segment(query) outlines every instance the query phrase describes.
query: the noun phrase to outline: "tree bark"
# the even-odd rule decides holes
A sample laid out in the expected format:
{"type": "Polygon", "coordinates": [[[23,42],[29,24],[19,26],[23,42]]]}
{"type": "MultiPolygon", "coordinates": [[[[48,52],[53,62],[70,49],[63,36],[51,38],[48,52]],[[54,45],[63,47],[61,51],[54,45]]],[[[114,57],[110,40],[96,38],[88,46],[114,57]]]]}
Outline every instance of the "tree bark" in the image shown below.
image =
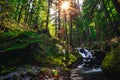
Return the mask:
{"type": "Polygon", "coordinates": [[[70,13],[70,36],[69,34],[70,41],[70,45],[73,47],[72,34],[72,15],[70,13]]]}
{"type": "MultiPolygon", "coordinates": [[[[60,9],[58,9],[58,18],[57,16],[58,20],[58,37],[61,38],[60,36],[61,34],[60,35],[59,31],[61,27],[60,28],[61,24],[60,15],[60,9]]],[[[58,6],[58,5],[57,4],[57,6],[58,6]]]]}
{"type": "Polygon", "coordinates": [[[26,6],[25,14],[24,21],[26,23],[28,23],[28,18],[29,12],[30,6],[29,8],[30,4],[30,1],[26,6]]]}
{"type": "Polygon", "coordinates": [[[23,4],[22,4],[19,12],[18,19],[19,24],[21,19],[22,14],[23,4]]]}
{"type": "MultiPolygon", "coordinates": [[[[15,12],[18,13],[19,11],[20,4],[20,0],[18,2],[18,4],[15,12]]],[[[15,20],[19,19],[17,18],[18,14],[15,14],[15,20]]]]}
{"type": "Polygon", "coordinates": [[[65,25],[64,29],[65,27],[65,32],[66,44],[66,54],[68,54],[68,34],[67,25],[66,21],[67,21],[66,15],[67,17],[65,10],[64,12],[64,27],[65,25]]]}
{"type": "Polygon", "coordinates": [[[46,24],[46,31],[48,31],[49,18],[50,10],[50,0],[48,0],[48,7],[47,11],[46,24]]]}

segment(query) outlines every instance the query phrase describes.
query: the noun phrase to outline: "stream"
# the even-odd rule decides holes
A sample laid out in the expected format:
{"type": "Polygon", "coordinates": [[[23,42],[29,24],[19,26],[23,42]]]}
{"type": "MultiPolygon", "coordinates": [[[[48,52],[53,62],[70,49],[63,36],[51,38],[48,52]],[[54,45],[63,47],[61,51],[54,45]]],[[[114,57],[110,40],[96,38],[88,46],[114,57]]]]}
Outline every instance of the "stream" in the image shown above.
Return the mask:
{"type": "Polygon", "coordinates": [[[86,68],[88,67],[82,67],[78,66],[77,68],[71,70],[71,80],[119,80],[117,79],[116,79],[113,77],[107,75],[102,71],[101,67],[97,65],[97,66],[86,68]]]}
{"type": "Polygon", "coordinates": [[[70,73],[71,74],[66,76],[66,74],[58,77],[58,78],[53,77],[51,78],[47,77],[49,78],[40,79],[42,78],[36,77],[35,79],[35,74],[36,76],[39,72],[39,69],[42,67],[35,66],[31,66],[26,68],[26,67],[19,68],[16,70],[7,74],[1,75],[0,76],[0,80],[118,80],[116,79],[115,79],[109,76],[106,76],[102,71],[101,67],[99,66],[89,68],[85,67],[80,67],[80,65],[76,68],[74,68],[69,71],[70,73]]]}

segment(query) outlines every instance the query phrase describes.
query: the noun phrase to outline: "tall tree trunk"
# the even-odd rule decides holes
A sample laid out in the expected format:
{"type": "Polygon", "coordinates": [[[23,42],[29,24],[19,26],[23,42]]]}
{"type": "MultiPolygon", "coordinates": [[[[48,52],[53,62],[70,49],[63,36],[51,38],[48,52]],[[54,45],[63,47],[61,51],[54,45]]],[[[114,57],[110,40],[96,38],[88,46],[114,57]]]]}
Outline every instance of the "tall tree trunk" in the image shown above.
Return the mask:
{"type": "Polygon", "coordinates": [[[70,13],[70,36],[69,34],[70,41],[70,45],[73,47],[72,34],[72,15],[70,13]]]}
{"type": "Polygon", "coordinates": [[[60,21],[60,8],[58,11],[58,29],[60,29],[60,24],[61,26],[60,21]]]}
{"type": "Polygon", "coordinates": [[[21,18],[22,14],[23,4],[21,4],[21,6],[18,17],[18,22],[20,23],[21,18]]]}
{"type": "MultiPolygon", "coordinates": [[[[17,5],[16,10],[15,12],[18,13],[19,11],[20,4],[20,0],[19,0],[17,5]]],[[[15,14],[15,20],[18,20],[18,14],[15,14]]]]}
{"type": "MultiPolygon", "coordinates": [[[[61,27],[60,28],[61,23],[60,16],[60,9],[58,9],[58,31],[59,33],[59,31],[61,27]]],[[[60,35],[62,34],[58,33],[58,36],[60,39],[59,35],[60,35]]]]}
{"type": "Polygon", "coordinates": [[[57,23],[57,15],[55,18],[55,36],[57,37],[58,36],[58,32],[57,23]]]}
{"type": "Polygon", "coordinates": [[[66,15],[67,17],[65,10],[64,13],[64,20],[65,32],[66,44],[66,52],[68,55],[68,34],[67,25],[66,21],[67,21],[66,15]]]}
{"type": "Polygon", "coordinates": [[[28,24],[31,25],[33,24],[32,20],[33,22],[33,17],[32,19],[33,15],[33,6],[32,8],[29,14],[30,14],[29,17],[28,24]]]}
{"type": "Polygon", "coordinates": [[[24,21],[26,23],[28,23],[28,18],[30,6],[30,1],[26,6],[25,14],[24,21]]]}
{"type": "Polygon", "coordinates": [[[49,18],[50,10],[50,0],[48,0],[48,6],[46,19],[46,31],[48,31],[49,18]]]}
{"type": "Polygon", "coordinates": [[[96,37],[96,39],[98,42],[100,38],[98,37],[100,37],[99,34],[100,33],[98,27],[97,23],[95,22],[97,21],[95,16],[93,19],[93,20],[95,24],[96,37]]]}

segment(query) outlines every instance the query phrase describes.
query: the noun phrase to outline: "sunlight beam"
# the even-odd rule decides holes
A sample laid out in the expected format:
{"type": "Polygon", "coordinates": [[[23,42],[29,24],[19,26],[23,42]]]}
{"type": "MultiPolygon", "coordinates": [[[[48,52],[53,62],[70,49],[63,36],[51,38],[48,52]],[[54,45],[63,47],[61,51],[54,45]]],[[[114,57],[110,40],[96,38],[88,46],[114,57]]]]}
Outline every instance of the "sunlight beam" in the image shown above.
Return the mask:
{"type": "Polygon", "coordinates": [[[66,1],[62,3],[61,8],[61,9],[66,10],[69,8],[69,3],[70,2],[66,1]]]}

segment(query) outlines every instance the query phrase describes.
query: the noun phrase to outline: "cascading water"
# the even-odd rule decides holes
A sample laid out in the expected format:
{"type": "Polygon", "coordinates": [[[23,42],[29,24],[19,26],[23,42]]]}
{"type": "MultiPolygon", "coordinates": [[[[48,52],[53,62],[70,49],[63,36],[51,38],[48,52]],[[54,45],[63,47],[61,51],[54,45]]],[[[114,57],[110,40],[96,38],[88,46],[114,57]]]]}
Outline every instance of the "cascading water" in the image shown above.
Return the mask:
{"type": "Polygon", "coordinates": [[[77,68],[71,70],[71,80],[99,80],[104,78],[99,78],[97,77],[101,76],[102,71],[101,66],[97,64],[93,64],[94,62],[92,61],[96,61],[95,57],[93,56],[91,52],[86,49],[80,48],[76,48],[81,56],[82,56],[83,60],[83,62],[77,66],[77,68]],[[96,74],[96,73],[100,73],[101,74],[96,74]],[[92,74],[94,75],[91,75],[92,74]]]}
{"type": "Polygon", "coordinates": [[[82,74],[83,73],[91,73],[102,72],[102,70],[100,66],[100,65],[95,64],[91,64],[95,62],[93,61],[96,61],[95,57],[93,56],[91,52],[86,49],[82,48],[78,48],[80,47],[76,48],[81,56],[83,57],[83,63],[78,66],[78,67],[82,74]]]}

